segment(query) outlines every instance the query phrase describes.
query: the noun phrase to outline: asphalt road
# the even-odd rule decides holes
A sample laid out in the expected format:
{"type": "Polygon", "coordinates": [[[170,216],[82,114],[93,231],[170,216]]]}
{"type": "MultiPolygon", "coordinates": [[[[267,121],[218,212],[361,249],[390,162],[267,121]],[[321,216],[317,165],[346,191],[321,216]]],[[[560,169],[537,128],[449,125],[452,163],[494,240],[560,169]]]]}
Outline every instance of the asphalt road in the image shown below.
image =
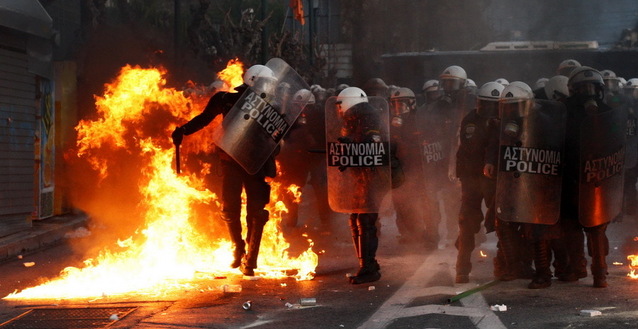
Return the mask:
{"type": "MultiPolygon", "coordinates": [[[[0,300],[0,328],[38,328],[28,314],[20,320],[11,320],[27,312],[44,312],[43,317],[52,318],[44,311],[78,309],[92,311],[98,309],[122,316],[87,328],[166,328],[447,328],[638,328],[638,281],[628,277],[627,254],[634,246],[633,238],[638,236],[638,223],[634,217],[626,217],[623,222],[611,224],[608,231],[611,243],[609,287],[602,289],[592,288],[592,276],[573,283],[554,282],[550,288],[539,290],[527,289],[528,280],[493,282],[491,258],[495,255],[495,236],[489,233],[486,241],[476,249],[470,284],[453,284],[456,251],[449,241],[443,241],[436,251],[428,252],[399,245],[391,211],[383,211],[382,215],[380,245],[378,256],[382,269],[382,280],[370,284],[348,285],[346,274],[355,271],[357,264],[349,236],[346,217],[335,218],[333,233],[328,235],[309,229],[310,235],[315,237],[317,248],[327,250],[321,256],[314,280],[274,279],[246,280],[238,273],[231,273],[224,278],[213,278],[203,275],[194,282],[195,287],[173,296],[151,297],[141,295],[122,298],[106,297],[89,300],[0,300]],[[223,285],[240,285],[241,292],[223,292],[223,285]],[[316,302],[306,306],[300,304],[301,298],[314,298],[316,302]],[[473,290],[478,291],[462,298],[457,294],[473,290]],[[242,307],[248,300],[251,304],[248,310],[242,307]],[[488,257],[480,257],[480,250],[488,257]],[[491,310],[498,305],[502,310],[491,310]]],[[[83,260],[64,242],[53,247],[0,263],[0,295],[5,296],[11,292],[35,285],[48,278],[54,278],[65,266],[81,266],[83,260]],[[24,267],[25,262],[36,263],[31,267],[24,267]]],[[[62,319],[59,328],[72,328],[72,322],[62,319]]]]}

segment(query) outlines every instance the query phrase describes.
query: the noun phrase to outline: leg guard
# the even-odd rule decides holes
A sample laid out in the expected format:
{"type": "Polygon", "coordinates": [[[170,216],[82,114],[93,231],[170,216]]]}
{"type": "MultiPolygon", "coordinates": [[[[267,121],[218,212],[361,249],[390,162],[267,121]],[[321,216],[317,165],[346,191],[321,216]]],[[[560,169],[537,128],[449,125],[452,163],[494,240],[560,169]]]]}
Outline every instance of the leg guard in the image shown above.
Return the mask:
{"type": "Polygon", "coordinates": [[[546,288],[551,286],[551,277],[552,275],[550,267],[550,244],[549,240],[537,240],[533,242],[534,256],[534,264],[536,269],[534,278],[527,288],[533,289],[537,289],[546,288]]]}
{"type": "Polygon", "coordinates": [[[360,249],[360,234],[359,227],[357,223],[359,214],[354,213],[350,215],[349,219],[349,223],[351,231],[352,236],[353,244],[357,258],[361,258],[360,249]]]}
{"type": "Polygon", "coordinates": [[[498,245],[502,251],[502,276],[498,277],[499,280],[504,281],[509,281],[517,278],[520,267],[520,262],[518,258],[517,237],[518,232],[512,224],[505,222],[501,220],[497,220],[496,225],[496,231],[499,242],[498,245]]]}
{"type": "Polygon", "coordinates": [[[374,213],[367,213],[365,214],[359,214],[357,221],[360,235],[359,238],[359,252],[361,256],[359,259],[360,268],[356,275],[350,278],[349,280],[351,284],[358,284],[377,281],[382,275],[379,273],[380,267],[376,259],[376,253],[378,246],[378,240],[376,226],[376,222],[379,214],[374,213]]]}
{"type": "Polygon", "coordinates": [[[602,288],[607,287],[607,280],[606,282],[607,271],[606,256],[608,255],[609,247],[609,243],[606,234],[606,229],[607,223],[599,226],[588,228],[586,228],[588,250],[592,260],[591,267],[591,271],[594,278],[594,287],[602,288]]]}

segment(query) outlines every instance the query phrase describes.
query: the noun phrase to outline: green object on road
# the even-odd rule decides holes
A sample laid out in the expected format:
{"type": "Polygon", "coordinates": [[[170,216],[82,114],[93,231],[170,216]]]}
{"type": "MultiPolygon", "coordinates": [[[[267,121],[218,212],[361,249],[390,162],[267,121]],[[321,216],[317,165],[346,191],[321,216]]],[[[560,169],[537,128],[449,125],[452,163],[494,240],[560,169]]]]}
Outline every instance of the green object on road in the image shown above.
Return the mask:
{"type": "Polygon", "coordinates": [[[494,280],[482,285],[481,285],[477,287],[460,293],[448,299],[448,303],[452,303],[466,297],[471,295],[477,292],[485,289],[495,285],[501,281],[495,280],[494,280]]]}

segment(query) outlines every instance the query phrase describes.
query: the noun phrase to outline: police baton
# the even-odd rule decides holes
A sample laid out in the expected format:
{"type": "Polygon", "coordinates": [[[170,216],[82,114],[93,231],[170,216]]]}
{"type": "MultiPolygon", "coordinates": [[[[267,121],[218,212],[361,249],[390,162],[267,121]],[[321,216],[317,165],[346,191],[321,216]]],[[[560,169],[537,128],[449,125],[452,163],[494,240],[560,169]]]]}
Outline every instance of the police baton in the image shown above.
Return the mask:
{"type": "Polygon", "coordinates": [[[179,144],[175,144],[176,165],[176,173],[179,174],[181,173],[180,162],[180,146],[179,144]]]}

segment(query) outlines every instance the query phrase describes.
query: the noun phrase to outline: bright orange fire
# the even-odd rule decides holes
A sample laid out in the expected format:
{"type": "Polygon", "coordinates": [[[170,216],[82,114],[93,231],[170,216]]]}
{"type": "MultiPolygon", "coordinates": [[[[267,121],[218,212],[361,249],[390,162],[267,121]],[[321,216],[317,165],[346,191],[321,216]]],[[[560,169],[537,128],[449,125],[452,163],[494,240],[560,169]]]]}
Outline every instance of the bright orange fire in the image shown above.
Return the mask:
{"type": "Polygon", "coordinates": [[[487,254],[482,250],[479,251],[480,257],[485,258],[487,257],[487,254]]]}
{"type": "MultiPolygon", "coordinates": [[[[121,168],[131,164],[137,177],[120,178],[119,191],[137,190],[142,221],[135,235],[108,247],[102,247],[98,257],[85,260],[83,268],[71,267],[64,269],[59,277],[36,287],[32,287],[5,297],[11,299],[54,298],[82,298],[132,294],[166,295],[187,288],[196,277],[242,273],[229,267],[232,257],[231,244],[225,231],[207,232],[196,225],[202,208],[212,212],[211,221],[218,221],[219,199],[208,187],[202,176],[216,170],[203,160],[187,161],[196,155],[209,152],[212,139],[212,126],[186,138],[182,147],[183,167],[182,174],[177,175],[174,169],[175,150],[169,137],[173,129],[201,112],[208,99],[188,98],[181,92],[165,87],[164,70],[125,66],[116,81],[106,85],[104,96],[96,97],[98,119],[81,121],[78,125],[77,155],[91,166],[98,182],[119,177],[121,168]],[[121,159],[115,159],[115,154],[124,154],[130,162],[123,165],[121,159]]],[[[288,253],[289,246],[279,229],[282,213],[288,211],[278,196],[287,189],[272,182],[271,202],[268,206],[271,216],[264,229],[257,274],[267,278],[294,277],[298,280],[311,280],[319,260],[308,238],[309,248],[295,258],[288,253]]],[[[119,206],[104,202],[105,209],[119,206]]],[[[210,126],[220,124],[219,116],[210,126]]],[[[235,71],[235,76],[241,77],[242,71],[235,71]]],[[[245,208],[242,215],[245,219],[245,208]]]]}
{"type": "Polygon", "coordinates": [[[244,73],[243,63],[236,59],[231,59],[228,63],[225,69],[224,69],[218,73],[218,77],[229,87],[228,91],[235,92],[234,88],[240,86],[243,82],[243,71],[244,73]]]}
{"type": "Polygon", "coordinates": [[[638,255],[630,255],[626,258],[630,261],[630,266],[629,264],[630,269],[630,273],[629,273],[626,275],[633,279],[638,279],[638,274],[636,273],[636,269],[638,269],[638,255]]]}

